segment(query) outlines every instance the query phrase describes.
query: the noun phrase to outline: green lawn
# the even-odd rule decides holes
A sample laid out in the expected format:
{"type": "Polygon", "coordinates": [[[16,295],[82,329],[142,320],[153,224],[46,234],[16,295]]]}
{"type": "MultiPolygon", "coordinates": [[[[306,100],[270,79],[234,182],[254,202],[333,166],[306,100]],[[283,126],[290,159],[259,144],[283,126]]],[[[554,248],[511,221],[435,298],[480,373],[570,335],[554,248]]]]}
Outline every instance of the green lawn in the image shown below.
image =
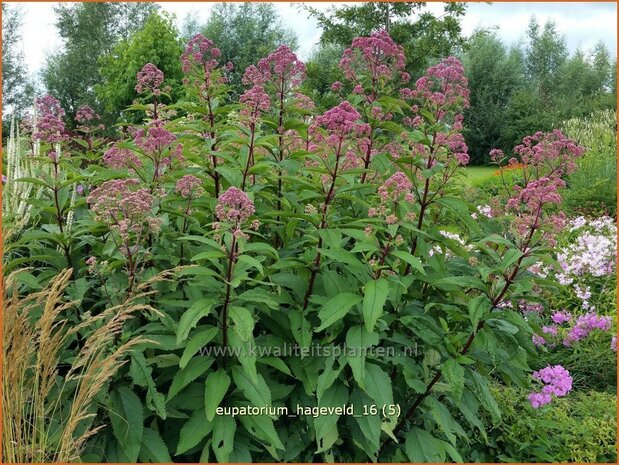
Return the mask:
{"type": "Polygon", "coordinates": [[[471,166],[463,168],[465,182],[470,185],[475,185],[493,176],[493,173],[498,169],[494,166],[471,166]]]}

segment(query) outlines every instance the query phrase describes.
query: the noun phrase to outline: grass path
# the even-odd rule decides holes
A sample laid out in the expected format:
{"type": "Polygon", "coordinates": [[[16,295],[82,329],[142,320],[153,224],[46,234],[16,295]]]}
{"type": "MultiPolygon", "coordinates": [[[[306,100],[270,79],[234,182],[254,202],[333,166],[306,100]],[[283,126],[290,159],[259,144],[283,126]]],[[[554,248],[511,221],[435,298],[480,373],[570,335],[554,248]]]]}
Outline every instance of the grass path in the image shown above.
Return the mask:
{"type": "Polygon", "coordinates": [[[471,166],[463,168],[464,178],[465,182],[470,185],[475,185],[480,183],[493,176],[493,173],[498,169],[494,166],[471,166]]]}

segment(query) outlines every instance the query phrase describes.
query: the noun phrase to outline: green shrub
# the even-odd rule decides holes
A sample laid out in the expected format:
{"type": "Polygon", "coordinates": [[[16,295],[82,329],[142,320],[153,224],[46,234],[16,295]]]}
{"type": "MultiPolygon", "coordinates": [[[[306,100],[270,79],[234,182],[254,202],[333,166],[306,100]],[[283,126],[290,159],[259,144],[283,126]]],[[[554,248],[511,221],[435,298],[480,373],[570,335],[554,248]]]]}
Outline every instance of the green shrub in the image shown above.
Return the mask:
{"type": "Polygon", "coordinates": [[[580,213],[595,216],[605,213],[615,216],[617,199],[617,157],[617,125],[616,112],[609,110],[596,112],[585,118],[577,118],[566,121],[563,125],[563,130],[567,136],[574,139],[580,144],[588,148],[586,154],[578,161],[579,169],[568,178],[568,189],[564,198],[564,205],[566,209],[580,213]]]}
{"type": "Polygon", "coordinates": [[[592,391],[586,392],[574,392],[566,397],[556,399],[546,407],[536,410],[529,406],[526,390],[495,385],[491,389],[501,411],[502,419],[493,423],[489,418],[488,423],[494,426],[488,432],[488,446],[480,441],[471,445],[468,460],[477,460],[503,462],[616,462],[616,395],[592,391]]]}

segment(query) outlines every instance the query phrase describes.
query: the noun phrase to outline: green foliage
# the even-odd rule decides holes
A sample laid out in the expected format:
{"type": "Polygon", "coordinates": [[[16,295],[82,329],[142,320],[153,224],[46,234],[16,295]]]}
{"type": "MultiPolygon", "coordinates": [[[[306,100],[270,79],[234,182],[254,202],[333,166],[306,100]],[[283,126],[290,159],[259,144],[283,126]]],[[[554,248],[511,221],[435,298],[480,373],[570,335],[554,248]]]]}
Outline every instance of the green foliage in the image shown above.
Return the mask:
{"type": "Polygon", "coordinates": [[[531,409],[526,399],[527,392],[522,389],[493,385],[492,392],[497,401],[502,413],[501,421],[492,423],[488,444],[481,441],[472,442],[467,454],[467,460],[473,461],[498,462],[575,462],[616,463],[616,395],[592,391],[575,392],[564,398],[557,399],[547,406],[538,410],[531,409]]]}
{"type": "Polygon", "coordinates": [[[32,85],[27,76],[27,71],[22,43],[22,30],[23,14],[21,7],[3,3],[2,8],[2,105],[3,133],[6,137],[8,127],[7,125],[10,121],[9,110],[18,117],[31,103],[33,91],[32,85]]]}
{"type": "MultiPolygon", "coordinates": [[[[359,79],[374,95],[347,94],[337,107],[319,116],[298,91],[294,58],[285,58],[293,69],[271,70],[255,93],[238,100],[222,76],[226,70],[189,62],[186,80],[181,80],[179,35],[168,18],[152,14],[144,26],[101,60],[103,84],[96,90],[112,109],[128,103],[135,128],[113,143],[116,153],[99,140],[38,144],[33,175],[18,181],[40,188],[42,194],[32,201],[32,213],[5,245],[5,269],[29,268],[21,277],[27,294],[65,266],[73,269],[68,292],[79,304],[67,323],[77,325],[85,317],[133,300],[154,312],[118,327],[110,346],[135,343],[130,359],[100,396],[109,413],[95,417],[97,426],[112,423],[93,438],[82,455],[90,460],[162,462],[266,462],[463,461],[460,444],[478,433],[486,439],[489,424],[499,422],[502,414],[489,386],[492,379],[527,388],[530,357],[535,354],[529,322],[513,309],[521,299],[536,298],[543,287],[527,270],[534,263],[547,261],[548,208],[536,204],[538,220],[527,225],[531,204],[505,216],[483,217],[451,188],[462,162],[452,145],[458,146],[464,82],[459,63],[447,60],[444,89],[459,88],[462,95],[450,95],[444,105],[420,95],[410,102],[400,98],[399,81],[359,74],[359,79]],[[143,91],[135,104],[135,75],[147,61],[163,68],[164,85],[143,91]],[[406,124],[405,116],[418,116],[418,124],[406,124]],[[254,108],[250,98],[258,94],[260,101],[254,108]],[[527,231],[510,227],[519,221],[527,231]]],[[[550,166],[536,166],[531,180],[548,173],[550,166]]],[[[78,339],[67,355],[85,349],[78,339]]]]}
{"type": "Polygon", "coordinates": [[[111,52],[99,58],[99,71],[101,75],[101,83],[95,86],[97,96],[104,105],[106,110],[119,118],[132,119],[129,115],[124,116],[124,110],[138,97],[135,89],[137,72],[147,63],[152,63],[164,72],[167,84],[170,88],[169,97],[175,101],[183,94],[181,65],[179,57],[182,52],[182,48],[178,30],[169,16],[155,13],[149,16],[143,27],[118,43],[111,52]]]}
{"type": "Polygon", "coordinates": [[[571,349],[561,346],[541,352],[539,359],[534,365],[535,370],[550,365],[560,364],[569,371],[573,379],[575,390],[585,392],[589,390],[603,392],[616,393],[617,369],[617,360],[616,353],[611,348],[611,332],[598,332],[576,343],[571,349]]]}
{"type": "Polygon", "coordinates": [[[235,95],[240,95],[244,90],[241,80],[246,68],[255,63],[282,44],[286,44],[293,50],[297,48],[297,38],[295,32],[283,25],[274,5],[267,3],[246,3],[218,3],[213,5],[206,23],[200,28],[203,35],[214,41],[221,52],[221,61],[225,63],[230,62],[235,66],[229,75],[230,83],[235,95]]]}
{"type": "Polygon", "coordinates": [[[75,115],[80,106],[87,105],[98,110],[107,123],[113,122],[118,115],[112,111],[106,114],[95,93],[95,87],[103,81],[97,60],[102,56],[110,53],[118,42],[127,38],[142,27],[149,15],[158,10],[159,6],[153,3],[117,3],[85,2],[83,3],[61,4],[55,7],[56,27],[64,43],[62,50],[49,56],[42,72],[43,83],[48,92],[54,95],[59,99],[69,118],[69,125],[73,127],[75,115]]]}
{"type": "Polygon", "coordinates": [[[587,148],[587,152],[578,162],[580,169],[569,177],[569,189],[564,199],[565,208],[581,214],[592,214],[596,216],[603,213],[616,216],[617,192],[617,125],[616,112],[608,110],[594,113],[586,117],[572,119],[563,123],[563,131],[570,137],[575,139],[580,144],[587,148]]]}
{"type": "Polygon", "coordinates": [[[539,130],[548,131],[560,125],[563,120],[582,117],[598,110],[615,108],[616,92],[613,85],[615,67],[604,44],[599,43],[588,53],[579,50],[569,57],[565,40],[553,22],[548,22],[541,26],[533,17],[529,24],[525,42],[508,50],[493,34],[486,31],[478,31],[468,42],[464,57],[471,94],[471,105],[466,114],[466,128],[465,135],[473,163],[487,163],[490,149],[499,148],[508,153],[527,135],[539,130]]]}
{"type": "MultiPolygon", "coordinates": [[[[509,107],[517,102],[511,100],[523,84],[524,70],[521,53],[516,49],[507,50],[496,34],[479,31],[469,40],[467,51],[464,57],[464,64],[471,94],[470,107],[465,113],[465,136],[468,146],[472,164],[481,164],[488,161],[488,154],[491,149],[504,147],[512,142],[512,139],[506,139],[512,121],[508,116],[509,107]]],[[[530,110],[531,106],[525,105],[526,110],[530,110]]]]}

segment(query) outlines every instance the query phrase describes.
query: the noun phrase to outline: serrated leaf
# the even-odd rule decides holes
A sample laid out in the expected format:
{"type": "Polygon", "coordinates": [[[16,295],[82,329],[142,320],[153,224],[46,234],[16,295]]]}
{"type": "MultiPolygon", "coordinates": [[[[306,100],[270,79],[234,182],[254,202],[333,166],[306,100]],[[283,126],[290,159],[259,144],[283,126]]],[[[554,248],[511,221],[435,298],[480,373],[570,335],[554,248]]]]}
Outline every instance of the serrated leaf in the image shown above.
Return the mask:
{"type": "Polygon", "coordinates": [[[209,374],[205,383],[205,406],[206,418],[211,422],[215,416],[217,408],[223,399],[230,385],[230,378],[222,368],[217,371],[209,374]]]}
{"type": "Polygon", "coordinates": [[[187,451],[195,446],[212,431],[213,427],[212,423],[206,418],[205,409],[199,409],[194,412],[189,420],[185,423],[181,429],[178,443],[176,453],[177,456],[187,451]]]}
{"type": "Polygon", "coordinates": [[[441,441],[434,437],[428,432],[414,426],[407,434],[405,442],[405,447],[406,453],[411,462],[418,463],[428,462],[429,463],[442,463],[445,459],[445,450],[441,441]]]}
{"type": "Polygon", "coordinates": [[[335,296],[328,300],[323,306],[318,315],[321,321],[321,325],[314,331],[317,332],[324,330],[342,319],[350,310],[354,306],[358,304],[362,300],[361,296],[355,294],[346,293],[335,296]]]}
{"type": "Polygon", "coordinates": [[[172,461],[167,447],[158,432],[150,428],[146,427],[143,432],[141,449],[139,454],[140,462],[145,463],[171,463],[172,461]]]}
{"type": "Polygon", "coordinates": [[[425,270],[421,262],[418,258],[407,252],[403,251],[395,251],[390,254],[395,257],[410,265],[414,269],[420,273],[424,275],[426,274],[425,270]]]}
{"type": "Polygon", "coordinates": [[[347,355],[347,360],[352,370],[354,379],[355,379],[360,387],[364,387],[365,375],[365,362],[366,358],[364,354],[365,350],[374,345],[378,344],[379,340],[378,334],[367,331],[365,327],[361,326],[353,326],[348,331],[346,337],[346,345],[349,350],[354,350],[354,354],[347,355]]]}
{"type": "Polygon", "coordinates": [[[230,416],[217,416],[213,422],[212,447],[218,463],[225,463],[229,461],[229,458],[234,446],[234,439],[236,428],[236,423],[234,418],[230,416]]]}
{"type": "Polygon", "coordinates": [[[232,369],[232,375],[236,386],[241,389],[245,396],[253,405],[258,407],[271,406],[271,392],[263,377],[258,373],[255,380],[250,377],[244,368],[235,365],[232,369]]]}
{"type": "Polygon", "coordinates": [[[219,330],[215,327],[210,327],[195,333],[187,343],[179,362],[179,366],[182,370],[195,354],[203,347],[214,338],[219,330]]]}
{"type": "Polygon", "coordinates": [[[286,450],[278,435],[273,423],[273,420],[267,416],[259,415],[248,415],[246,416],[241,416],[240,419],[243,425],[252,435],[261,440],[267,442],[270,446],[282,450],[286,450]]]}
{"type": "Polygon", "coordinates": [[[387,299],[389,288],[389,284],[387,280],[383,278],[370,281],[365,285],[363,303],[363,315],[365,326],[368,332],[372,332],[377,321],[383,313],[385,303],[387,299]]]}
{"type": "Polygon", "coordinates": [[[380,410],[386,405],[393,404],[393,397],[391,379],[378,365],[371,363],[366,363],[366,372],[364,382],[364,391],[375,401],[378,408],[380,410]]]}
{"type": "Polygon", "coordinates": [[[191,329],[196,326],[199,320],[203,317],[209,314],[214,302],[209,299],[200,299],[200,300],[191,305],[191,307],[182,314],[177,330],[176,337],[177,345],[180,345],[187,337],[191,329]]]}
{"type": "Polygon", "coordinates": [[[474,331],[476,331],[478,323],[485,314],[489,313],[492,308],[492,301],[485,295],[481,295],[476,297],[469,301],[468,305],[469,319],[471,322],[474,331]]]}
{"type": "Polygon", "coordinates": [[[184,388],[193,381],[208,370],[213,363],[215,359],[207,357],[197,357],[190,360],[188,364],[181,370],[176,373],[172,381],[167,397],[168,402],[180,392],[184,388]]]}
{"type": "Polygon", "coordinates": [[[464,368],[454,359],[450,358],[443,363],[441,367],[441,372],[451,387],[455,402],[460,401],[464,387],[464,368]]]}
{"type": "Polygon", "coordinates": [[[245,342],[249,341],[253,337],[254,322],[252,313],[244,307],[232,306],[229,310],[229,315],[234,324],[233,328],[237,333],[242,341],[245,342]]]}
{"type": "Polygon", "coordinates": [[[142,438],[144,417],[142,404],[138,396],[126,386],[120,386],[110,394],[111,406],[110,418],[114,434],[127,457],[130,462],[134,462],[137,460],[140,450],[142,438]]]}

